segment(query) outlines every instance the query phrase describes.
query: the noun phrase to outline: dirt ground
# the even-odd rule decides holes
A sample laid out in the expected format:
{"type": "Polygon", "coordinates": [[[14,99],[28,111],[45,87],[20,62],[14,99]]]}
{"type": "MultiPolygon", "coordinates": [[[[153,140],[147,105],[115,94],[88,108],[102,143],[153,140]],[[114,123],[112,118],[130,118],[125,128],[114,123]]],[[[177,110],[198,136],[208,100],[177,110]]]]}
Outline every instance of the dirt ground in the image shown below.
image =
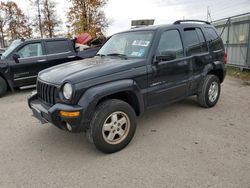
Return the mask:
{"type": "Polygon", "coordinates": [[[250,86],[238,80],[228,77],[223,84],[221,97],[219,103],[214,108],[204,109],[198,106],[194,97],[190,98],[172,105],[147,112],[138,119],[138,127],[134,139],[124,150],[114,154],[104,154],[95,149],[93,145],[88,143],[84,134],[73,134],[62,131],[50,125],[41,125],[35,118],[31,117],[31,112],[28,108],[26,99],[31,90],[22,91],[0,98],[0,123],[1,127],[0,136],[0,188],[23,187],[131,187],[228,187],[250,188],[250,86]]]}

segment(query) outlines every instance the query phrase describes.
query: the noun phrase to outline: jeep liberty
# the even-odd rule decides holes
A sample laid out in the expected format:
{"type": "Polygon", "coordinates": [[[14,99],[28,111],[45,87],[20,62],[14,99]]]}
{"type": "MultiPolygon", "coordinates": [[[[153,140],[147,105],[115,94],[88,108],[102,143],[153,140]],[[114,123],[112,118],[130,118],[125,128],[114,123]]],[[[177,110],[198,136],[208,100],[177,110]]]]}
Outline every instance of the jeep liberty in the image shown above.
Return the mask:
{"type": "Polygon", "coordinates": [[[136,117],[141,115],[147,109],[175,102],[196,94],[198,102],[202,107],[209,108],[215,106],[220,97],[221,85],[225,77],[227,58],[222,41],[214,27],[207,22],[196,20],[182,20],[168,25],[149,26],[133,29],[113,35],[99,51],[95,57],[52,67],[39,73],[37,81],[37,90],[28,98],[28,103],[35,117],[43,123],[51,123],[59,128],[72,132],[87,132],[88,137],[100,151],[107,153],[119,151],[129,144],[136,130],[136,117]]]}

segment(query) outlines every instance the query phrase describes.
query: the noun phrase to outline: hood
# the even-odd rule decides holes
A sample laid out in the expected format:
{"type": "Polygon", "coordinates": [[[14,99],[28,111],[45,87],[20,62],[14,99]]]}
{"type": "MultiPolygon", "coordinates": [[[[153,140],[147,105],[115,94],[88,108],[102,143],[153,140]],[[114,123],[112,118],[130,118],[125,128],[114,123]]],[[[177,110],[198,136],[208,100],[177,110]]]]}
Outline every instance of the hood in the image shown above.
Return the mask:
{"type": "Polygon", "coordinates": [[[7,65],[7,61],[3,60],[0,59],[0,68],[6,68],[8,64],[7,65]]]}
{"type": "Polygon", "coordinates": [[[38,78],[43,81],[54,84],[59,85],[68,81],[74,84],[92,79],[103,76],[112,74],[130,69],[139,66],[139,65],[142,60],[140,59],[125,60],[123,59],[103,57],[104,58],[98,57],[93,57],[95,58],[91,58],[78,61],[75,61],[63,64],[44,70],[40,72],[38,78]]]}

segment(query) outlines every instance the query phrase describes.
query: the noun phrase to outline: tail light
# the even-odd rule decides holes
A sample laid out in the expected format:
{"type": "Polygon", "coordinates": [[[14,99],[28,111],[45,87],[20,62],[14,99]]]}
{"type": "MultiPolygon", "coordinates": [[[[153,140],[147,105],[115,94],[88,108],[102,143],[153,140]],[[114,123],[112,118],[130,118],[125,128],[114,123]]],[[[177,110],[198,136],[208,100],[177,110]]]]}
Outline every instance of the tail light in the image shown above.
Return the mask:
{"type": "Polygon", "coordinates": [[[225,51],[224,56],[224,64],[227,64],[228,58],[227,57],[227,53],[225,51]]]}

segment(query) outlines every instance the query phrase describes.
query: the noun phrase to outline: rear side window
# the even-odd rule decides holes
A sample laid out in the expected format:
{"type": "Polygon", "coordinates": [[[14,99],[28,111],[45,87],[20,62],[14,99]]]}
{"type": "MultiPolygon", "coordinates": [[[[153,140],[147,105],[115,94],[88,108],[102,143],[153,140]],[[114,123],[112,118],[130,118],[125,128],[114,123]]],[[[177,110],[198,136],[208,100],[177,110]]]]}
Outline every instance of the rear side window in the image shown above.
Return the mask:
{"type": "Polygon", "coordinates": [[[223,48],[222,43],[222,41],[217,33],[213,28],[207,27],[205,29],[206,33],[205,34],[206,38],[209,43],[210,49],[213,51],[219,50],[223,48]]]}
{"type": "Polygon", "coordinates": [[[51,54],[63,53],[71,51],[69,45],[68,41],[62,40],[58,41],[50,41],[46,42],[47,44],[47,50],[48,52],[46,53],[51,54]]]}
{"type": "Polygon", "coordinates": [[[187,28],[185,29],[184,30],[184,36],[185,42],[188,48],[188,55],[193,55],[206,52],[208,51],[205,39],[201,30],[202,29],[196,28],[187,28]]]}
{"type": "Polygon", "coordinates": [[[201,52],[208,52],[208,47],[203,34],[201,30],[202,29],[196,28],[196,32],[197,32],[200,44],[201,50],[201,52]]]}

